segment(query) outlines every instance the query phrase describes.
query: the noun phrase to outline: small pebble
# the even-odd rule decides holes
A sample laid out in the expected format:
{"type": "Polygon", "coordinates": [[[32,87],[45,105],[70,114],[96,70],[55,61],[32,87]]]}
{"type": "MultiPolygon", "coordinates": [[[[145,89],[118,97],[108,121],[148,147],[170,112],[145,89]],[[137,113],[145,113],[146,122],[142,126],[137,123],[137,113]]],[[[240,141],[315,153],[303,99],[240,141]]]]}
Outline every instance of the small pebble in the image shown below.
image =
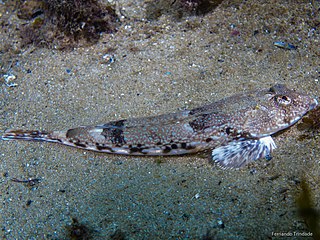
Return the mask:
{"type": "Polygon", "coordinates": [[[222,220],[222,219],[219,218],[217,221],[219,229],[220,228],[225,228],[225,226],[222,220]]]}
{"type": "Polygon", "coordinates": [[[8,87],[15,87],[19,84],[14,83],[14,81],[16,78],[16,76],[12,74],[4,74],[3,76],[5,83],[8,87]]]}
{"type": "Polygon", "coordinates": [[[115,62],[115,56],[110,54],[106,54],[102,57],[104,61],[104,63],[105,63],[109,65],[115,62]]]}
{"type": "Polygon", "coordinates": [[[275,47],[276,46],[280,48],[282,48],[288,50],[296,50],[297,48],[297,47],[289,43],[284,42],[280,41],[277,41],[273,43],[275,47]]]}

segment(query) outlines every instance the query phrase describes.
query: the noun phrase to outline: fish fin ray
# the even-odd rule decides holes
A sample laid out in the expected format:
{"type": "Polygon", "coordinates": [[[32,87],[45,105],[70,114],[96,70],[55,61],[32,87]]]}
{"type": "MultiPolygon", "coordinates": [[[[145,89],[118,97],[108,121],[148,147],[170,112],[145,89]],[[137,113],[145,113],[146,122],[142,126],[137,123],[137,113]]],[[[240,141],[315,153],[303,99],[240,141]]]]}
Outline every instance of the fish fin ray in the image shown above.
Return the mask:
{"type": "Polygon", "coordinates": [[[259,139],[251,139],[231,142],[228,145],[222,146],[212,150],[212,157],[213,161],[223,168],[240,168],[250,162],[255,161],[261,158],[266,157],[267,159],[271,159],[271,152],[277,147],[273,140],[271,136],[267,136],[259,139]]]}

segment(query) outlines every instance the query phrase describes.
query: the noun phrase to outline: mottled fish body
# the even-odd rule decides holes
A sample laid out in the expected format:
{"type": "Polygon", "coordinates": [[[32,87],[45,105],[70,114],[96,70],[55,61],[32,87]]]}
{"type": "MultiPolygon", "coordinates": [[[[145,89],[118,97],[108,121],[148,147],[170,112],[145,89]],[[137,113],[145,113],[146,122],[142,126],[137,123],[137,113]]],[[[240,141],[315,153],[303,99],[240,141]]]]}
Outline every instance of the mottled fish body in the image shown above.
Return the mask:
{"type": "Polygon", "coordinates": [[[205,150],[212,149],[212,159],[225,168],[239,168],[247,163],[263,157],[269,157],[272,151],[276,146],[271,135],[291,126],[309,111],[316,107],[317,101],[311,97],[289,89],[285,85],[277,84],[269,89],[253,91],[235,95],[201,107],[176,113],[166,114],[152,117],[136,118],[114,121],[99,125],[78,127],[63,131],[39,131],[7,130],[1,138],[8,141],[16,139],[55,142],[74,147],[101,152],[130,155],[178,155],[192,153],[205,150]]]}

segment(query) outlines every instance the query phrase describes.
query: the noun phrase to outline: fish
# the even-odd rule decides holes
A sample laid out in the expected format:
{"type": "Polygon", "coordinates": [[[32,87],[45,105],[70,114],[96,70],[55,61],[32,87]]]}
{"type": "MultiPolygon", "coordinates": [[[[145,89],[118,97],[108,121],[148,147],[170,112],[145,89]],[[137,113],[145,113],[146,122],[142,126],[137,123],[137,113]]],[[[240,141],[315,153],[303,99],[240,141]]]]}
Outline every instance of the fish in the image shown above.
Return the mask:
{"type": "Polygon", "coordinates": [[[310,96],[290,89],[282,84],[277,84],[269,88],[240,93],[230,96],[209,104],[189,110],[183,110],[179,112],[147,117],[122,119],[101,124],[86,126],[82,126],[60,131],[20,130],[8,130],[3,133],[2,140],[27,140],[53,142],[82,149],[113,154],[117,154],[141,156],[152,156],[159,155],[164,156],[189,154],[204,151],[211,151],[211,161],[224,168],[240,168],[251,162],[255,161],[261,158],[271,159],[271,153],[276,147],[272,135],[293,125],[307,113],[318,105],[317,100],[310,96]]]}

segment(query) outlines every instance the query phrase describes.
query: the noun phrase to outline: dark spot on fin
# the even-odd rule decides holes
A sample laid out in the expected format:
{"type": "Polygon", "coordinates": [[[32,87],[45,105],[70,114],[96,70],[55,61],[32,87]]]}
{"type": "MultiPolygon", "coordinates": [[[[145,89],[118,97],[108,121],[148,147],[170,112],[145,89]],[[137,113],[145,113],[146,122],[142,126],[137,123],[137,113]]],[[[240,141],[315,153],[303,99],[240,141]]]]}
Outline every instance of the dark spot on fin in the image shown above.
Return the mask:
{"type": "Polygon", "coordinates": [[[194,131],[196,132],[201,131],[209,127],[209,125],[208,123],[210,119],[210,115],[208,114],[202,114],[202,115],[197,117],[197,118],[192,121],[189,122],[189,124],[194,131]]]}
{"type": "Polygon", "coordinates": [[[171,148],[173,149],[177,149],[178,148],[177,144],[171,144],[171,148]]]}
{"type": "Polygon", "coordinates": [[[122,143],[123,144],[127,143],[126,142],[123,131],[124,126],[124,122],[125,124],[126,120],[120,120],[118,121],[114,121],[103,125],[103,130],[101,134],[102,135],[108,140],[109,140],[114,144],[121,144],[119,145],[120,147],[122,143]]]}
{"type": "Polygon", "coordinates": [[[96,149],[100,151],[106,150],[112,153],[113,152],[115,151],[111,148],[111,147],[98,144],[97,142],[96,145],[96,149]]]}
{"type": "Polygon", "coordinates": [[[110,128],[108,129],[113,128],[117,128],[121,127],[120,128],[124,127],[124,123],[128,120],[119,120],[117,121],[112,121],[103,125],[104,128],[110,128]]]}
{"type": "Polygon", "coordinates": [[[186,143],[181,143],[181,148],[186,149],[187,145],[186,143]]]}
{"type": "Polygon", "coordinates": [[[80,147],[85,148],[88,146],[84,144],[79,142],[73,142],[76,146],[80,147]]]}
{"type": "Polygon", "coordinates": [[[164,150],[163,148],[163,153],[169,153],[171,151],[171,147],[169,146],[165,146],[164,150]]]}
{"type": "Polygon", "coordinates": [[[140,151],[140,149],[136,147],[132,147],[131,149],[130,147],[130,153],[135,153],[140,151]]]}
{"type": "Polygon", "coordinates": [[[123,130],[119,129],[116,129],[112,130],[112,136],[111,140],[113,144],[125,144],[126,142],[124,137],[123,130]]]}
{"type": "Polygon", "coordinates": [[[78,135],[79,133],[79,128],[75,128],[73,129],[69,129],[66,134],[67,139],[68,138],[72,138],[71,139],[78,135]]]}

